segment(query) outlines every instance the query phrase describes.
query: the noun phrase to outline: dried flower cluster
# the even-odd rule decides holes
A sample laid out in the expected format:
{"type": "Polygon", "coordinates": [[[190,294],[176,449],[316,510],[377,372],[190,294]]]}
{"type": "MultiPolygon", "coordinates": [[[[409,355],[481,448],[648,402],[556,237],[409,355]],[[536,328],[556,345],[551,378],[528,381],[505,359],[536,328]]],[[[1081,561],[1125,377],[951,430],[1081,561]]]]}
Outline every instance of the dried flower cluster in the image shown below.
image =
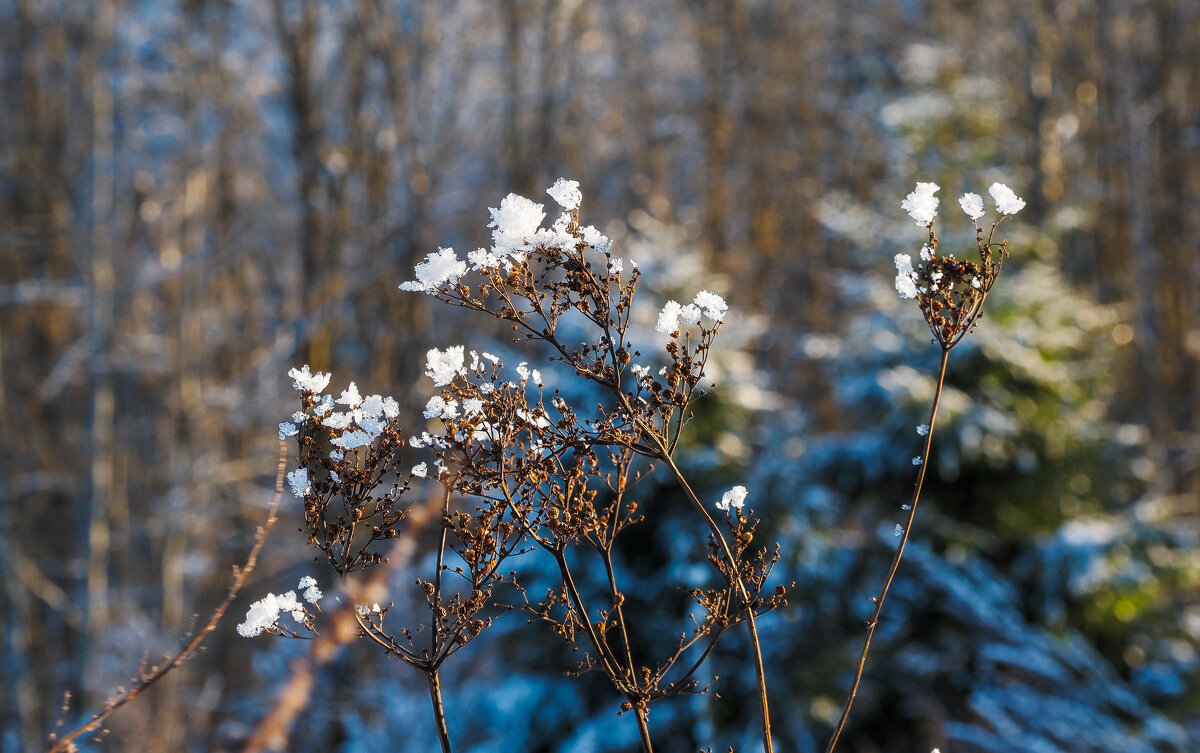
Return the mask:
{"type": "MultiPolygon", "coordinates": [[[[428,351],[425,372],[436,389],[421,414],[440,428],[411,434],[403,429],[398,402],[379,395],[362,396],[353,382],[337,397],[324,393],[331,377],[304,367],[290,372],[302,406],[279,430],[280,437],[297,439],[299,467],[287,475],[292,491],[304,501],[306,536],[341,577],[387,560],[378,543],[404,535],[414,509],[405,495],[439,481],[442,535],[433,576],[417,582],[430,613],[429,624],[395,629],[387,621],[390,606],[358,605],[360,633],[427,676],[443,750],[450,750],[438,682],[440,664],[490,625],[493,611],[517,608],[576,646],[582,657],[573,671],[602,671],[622,698],[622,710],[634,712],[645,751],[651,750],[648,705],[662,699],[708,689],[701,669],[719,637],[736,624],[748,623],[758,679],[765,749],[771,750],[765,681],[754,618],[785,603],[785,588],[766,589],[778,549],[756,547],[747,488],[737,485],[712,505],[725,513],[726,528],[713,518],[675,462],[675,452],[701,390],[706,361],[729,307],[719,294],[702,290],[686,305],[667,300],[659,314],[657,331],[666,336],[667,365],[655,373],[630,338],[632,304],[641,272],[635,262],[612,256],[612,243],[593,227],[579,225],[579,184],[561,179],[547,193],[565,209],[549,228],[542,228],[544,206],[511,194],[492,210],[493,246],[460,257],[448,247],[429,254],[400,289],[430,294],[439,301],[493,317],[512,328],[515,342],[540,341],[549,351],[548,358],[600,387],[605,400],[584,410],[547,388],[540,370],[522,362],[510,371],[495,355],[458,345],[428,351]],[[641,586],[620,573],[614,552],[619,535],[642,519],[637,483],[660,467],[670,471],[709,531],[706,558],[713,570],[702,582],[681,584],[698,606],[672,650],[661,656],[639,656],[644,616],[628,612],[629,595],[641,586]],[[560,576],[558,586],[535,598],[521,585],[509,559],[533,549],[553,560],[560,576]],[[608,587],[599,593],[580,588],[579,568],[594,568],[608,587]],[[581,326],[592,334],[581,343],[576,336],[581,326]],[[568,320],[572,337],[560,336],[568,320]],[[422,630],[432,638],[416,642],[422,630]]],[[[308,630],[316,629],[292,591],[281,597],[270,595],[252,607],[242,634],[300,635],[278,624],[278,614],[292,612],[308,630]]]]}
{"type": "Polygon", "coordinates": [[[928,230],[928,241],[922,246],[916,267],[908,254],[897,254],[894,259],[897,270],[896,287],[902,297],[917,300],[936,342],[946,349],[952,348],[974,327],[982,316],[983,304],[997,277],[1008,252],[1008,241],[994,242],[996,230],[1006,218],[1020,211],[1026,204],[1011,189],[1001,183],[994,183],[989,190],[1000,215],[987,232],[979,223],[984,214],[984,201],[978,194],[966,193],[959,200],[959,205],[975,227],[979,260],[957,259],[954,254],[940,255],[938,238],[934,228],[939,200],[934,196],[940,187],[931,182],[920,182],[900,204],[915,222],[928,230]]]}

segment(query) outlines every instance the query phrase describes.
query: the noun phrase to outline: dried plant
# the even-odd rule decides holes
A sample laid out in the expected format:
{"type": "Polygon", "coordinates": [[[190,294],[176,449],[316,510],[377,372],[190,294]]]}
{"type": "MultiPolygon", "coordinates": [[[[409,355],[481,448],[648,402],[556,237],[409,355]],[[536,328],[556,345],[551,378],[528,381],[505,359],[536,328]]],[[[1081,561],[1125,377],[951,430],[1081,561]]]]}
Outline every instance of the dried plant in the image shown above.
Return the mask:
{"type": "Polygon", "coordinates": [[[958,202],[975,227],[979,261],[956,259],[954,254],[939,256],[939,241],[934,228],[939,200],[934,195],[940,189],[935,183],[918,183],[901,205],[918,225],[927,228],[928,240],[921,250],[917,268],[907,254],[895,256],[897,290],[904,299],[916,299],[936,344],[940,345],[940,362],[928,422],[917,427],[917,433],[925,438],[922,453],[911,461],[919,469],[911,498],[905,506],[907,513],[906,524],[896,526],[899,542],[878,595],[871,598],[874,604],[853,682],[837,724],[825,752],[833,753],[847,721],[861,682],[872,639],[911,532],[928,465],[936,420],[951,350],[976,326],[983,313],[983,305],[998,276],[1008,252],[1008,241],[995,242],[995,232],[1004,219],[1022,210],[1026,203],[1004,184],[994,183],[989,190],[999,215],[986,234],[979,221],[984,216],[984,201],[978,194],[965,193],[958,202]]]}
{"type": "MultiPolygon", "coordinates": [[[[291,372],[302,406],[280,429],[280,438],[297,437],[299,467],[287,476],[294,493],[304,501],[305,534],[341,579],[386,561],[378,543],[416,534],[426,518],[404,498],[417,488],[438,485],[433,502],[441,528],[433,574],[416,581],[429,615],[427,623],[397,627],[389,616],[395,605],[356,604],[357,633],[426,676],[442,750],[451,751],[439,680],[441,664],[485,630],[499,610],[518,609],[571,644],[581,657],[570,673],[601,672],[621,698],[621,713],[633,711],[644,752],[653,750],[648,711],[656,701],[708,691],[712,681],[701,671],[721,636],[745,622],[757,684],[764,751],[772,751],[770,712],[756,617],[786,604],[786,587],[767,585],[779,550],[755,544],[756,523],[743,486],[734,486],[712,505],[724,514],[723,525],[702,500],[676,460],[681,438],[704,391],[705,367],[728,310],[721,296],[702,290],[689,305],[666,301],[654,329],[665,338],[666,365],[655,373],[634,341],[633,303],[641,273],[635,263],[612,255],[611,242],[595,229],[579,225],[580,191],[573,181],[559,180],[548,192],[565,210],[545,229],[543,206],[511,193],[492,211],[493,246],[460,258],[448,247],[428,255],[401,289],[422,292],[445,304],[493,318],[512,330],[513,342],[543,345],[550,366],[593,384],[601,399],[587,406],[574,405],[523,360],[510,373],[499,357],[459,345],[428,350],[425,372],[436,388],[422,414],[439,428],[410,434],[401,428],[399,403],[376,394],[363,398],[353,382],[336,398],[324,392],[331,377],[304,367],[291,372]],[[644,479],[661,469],[668,472],[708,531],[705,557],[711,568],[704,582],[680,583],[696,604],[677,640],[658,655],[648,655],[656,625],[630,609],[631,595],[648,596],[636,578],[621,572],[615,554],[620,535],[642,521],[644,479]],[[531,551],[550,558],[558,583],[535,596],[522,584],[516,556],[531,551]],[[582,590],[583,581],[605,583],[601,589],[582,590]]],[[[922,182],[902,205],[929,234],[916,269],[908,255],[896,256],[898,292],[917,301],[941,352],[941,364],[925,440],[907,523],[874,609],[852,689],[828,750],[834,749],[859,687],[872,635],[907,541],[922,486],[949,353],[977,323],[1007,252],[1007,242],[994,242],[996,227],[1024,204],[1004,186],[991,187],[1002,217],[984,237],[982,198],[969,193],[959,201],[976,226],[979,261],[940,255],[934,224],[937,186],[922,182]]],[[[306,576],[296,592],[269,596],[253,606],[239,632],[297,637],[316,632],[320,589],[306,576]],[[290,613],[297,627],[282,627],[278,616],[290,613]]]]}

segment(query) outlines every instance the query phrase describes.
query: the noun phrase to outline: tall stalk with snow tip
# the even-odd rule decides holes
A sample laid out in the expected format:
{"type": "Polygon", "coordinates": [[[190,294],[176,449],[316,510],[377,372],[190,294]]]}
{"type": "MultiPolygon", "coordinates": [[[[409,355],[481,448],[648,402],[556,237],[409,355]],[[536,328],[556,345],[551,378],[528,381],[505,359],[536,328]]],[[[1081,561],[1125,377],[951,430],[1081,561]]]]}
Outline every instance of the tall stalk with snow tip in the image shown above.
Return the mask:
{"type": "Polygon", "coordinates": [[[996,242],[996,231],[1000,224],[1025,206],[1025,202],[1004,184],[994,183],[989,189],[999,215],[987,230],[978,222],[985,214],[983,197],[974,193],[964,193],[959,200],[959,205],[975,227],[978,260],[957,259],[955,254],[939,255],[939,239],[934,229],[938,203],[934,195],[939,187],[932,183],[917,183],[915,189],[901,202],[901,206],[917,224],[927,229],[928,237],[920,252],[917,266],[908,254],[896,254],[894,261],[897,270],[896,289],[903,299],[916,299],[935,342],[940,346],[940,363],[928,423],[917,426],[917,433],[924,438],[923,451],[910,462],[919,468],[911,499],[904,507],[908,513],[906,523],[895,528],[899,543],[874,605],[853,683],[825,753],[833,753],[848,718],[860,685],[874,632],[909,538],[929,462],[933,434],[950,352],[978,324],[988,294],[997,280],[1008,251],[1008,240],[996,242]]]}

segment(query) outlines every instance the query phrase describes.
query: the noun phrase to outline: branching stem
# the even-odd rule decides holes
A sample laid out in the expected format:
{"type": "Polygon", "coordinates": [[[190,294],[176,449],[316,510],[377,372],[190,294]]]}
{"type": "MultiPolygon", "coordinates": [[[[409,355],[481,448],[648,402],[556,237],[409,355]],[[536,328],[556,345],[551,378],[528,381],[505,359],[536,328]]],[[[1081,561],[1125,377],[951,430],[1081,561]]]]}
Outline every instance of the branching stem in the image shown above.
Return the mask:
{"type": "Polygon", "coordinates": [[[755,665],[756,677],[762,721],[764,753],[773,753],[768,697],[766,688],[765,671],[757,628],[754,604],[738,569],[738,562],[716,522],[708,512],[669,453],[663,452],[663,458],[672,470],[682,488],[695,508],[706,522],[715,539],[719,544],[730,568],[731,577],[740,597],[746,604],[746,621],[755,665]]]}

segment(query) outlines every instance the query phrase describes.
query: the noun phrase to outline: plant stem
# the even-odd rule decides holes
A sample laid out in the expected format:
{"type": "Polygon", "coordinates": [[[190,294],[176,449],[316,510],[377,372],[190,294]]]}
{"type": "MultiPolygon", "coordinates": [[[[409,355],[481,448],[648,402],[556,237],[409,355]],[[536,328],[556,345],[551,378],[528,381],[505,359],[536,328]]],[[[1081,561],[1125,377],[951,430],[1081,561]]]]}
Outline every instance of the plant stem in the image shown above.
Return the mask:
{"type": "Polygon", "coordinates": [[[452,753],[448,733],[441,694],[439,674],[439,670],[435,668],[427,673],[428,682],[433,712],[443,753],[452,753]]]}
{"type": "Polygon", "coordinates": [[[910,505],[908,517],[890,567],[879,594],[874,600],[875,606],[873,614],[867,625],[867,631],[853,684],[848,696],[838,724],[826,749],[826,753],[833,753],[847,720],[861,681],[874,632],[878,624],[883,605],[896,574],[912,528],[929,461],[929,457],[935,422],[942,392],[951,347],[943,346],[934,398],[932,403],[925,442],[917,479],[910,505]]]}
{"type": "Polygon", "coordinates": [[[721,547],[726,560],[729,565],[731,578],[747,608],[747,624],[755,667],[762,721],[764,753],[773,753],[769,708],[761,646],[757,629],[754,605],[739,573],[736,558],[716,522],[708,512],[688,483],[685,476],[668,453],[664,451],[662,457],[672,470],[685,493],[706,522],[715,539],[721,547]]]}
{"type": "Polygon", "coordinates": [[[639,730],[642,748],[644,753],[653,753],[652,744],[648,726],[648,712],[645,705],[639,705],[635,704],[634,710],[639,730]]]}

